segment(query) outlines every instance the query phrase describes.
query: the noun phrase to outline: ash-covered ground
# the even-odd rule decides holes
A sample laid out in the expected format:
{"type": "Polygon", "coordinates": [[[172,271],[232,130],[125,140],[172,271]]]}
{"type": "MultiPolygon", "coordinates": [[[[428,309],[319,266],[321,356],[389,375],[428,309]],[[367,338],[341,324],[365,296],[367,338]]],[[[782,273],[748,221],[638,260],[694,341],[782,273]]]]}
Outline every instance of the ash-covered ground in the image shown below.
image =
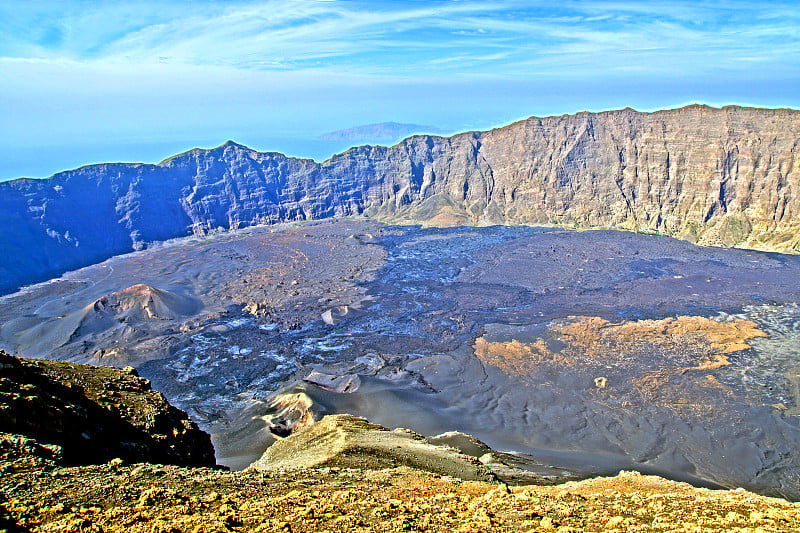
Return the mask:
{"type": "Polygon", "coordinates": [[[0,299],[0,345],[15,354],[121,366],[131,364],[213,435],[219,461],[238,469],[257,459],[274,440],[327,413],[352,413],[389,427],[403,426],[428,436],[454,430],[475,435],[494,448],[516,454],[522,466],[555,480],[633,469],[711,486],[744,487],[765,494],[800,500],[800,283],[800,257],[743,250],[699,247],[673,239],[612,231],[575,232],[548,228],[506,227],[426,229],[353,221],[330,221],[245,230],[177,241],[110,260],[0,299]]]}

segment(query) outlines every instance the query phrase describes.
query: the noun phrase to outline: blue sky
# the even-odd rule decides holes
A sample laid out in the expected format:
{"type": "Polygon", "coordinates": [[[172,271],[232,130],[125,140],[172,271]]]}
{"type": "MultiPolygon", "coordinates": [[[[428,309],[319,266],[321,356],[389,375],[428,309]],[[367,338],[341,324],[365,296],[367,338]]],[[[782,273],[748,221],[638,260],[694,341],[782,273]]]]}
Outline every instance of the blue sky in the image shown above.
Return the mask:
{"type": "Polygon", "coordinates": [[[470,0],[452,1],[359,1],[337,0],[254,1],[93,1],[70,0],[13,2],[0,0],[0,179],[44,175],[83,164],[116,160],[152,162],[194,146],[210,147],[231,139],[256,148],[321,159],[345,147],[316,140],[324,132],[363,124],[390,121],[433,125],[450,132],[489,128],[527,117],[626,107],[651,110],[698,102],[714,105],[737,104],[777,107],[800,107],[800,10],[796,2],[600,1],[563,0],[559,2],[470,0]]]}

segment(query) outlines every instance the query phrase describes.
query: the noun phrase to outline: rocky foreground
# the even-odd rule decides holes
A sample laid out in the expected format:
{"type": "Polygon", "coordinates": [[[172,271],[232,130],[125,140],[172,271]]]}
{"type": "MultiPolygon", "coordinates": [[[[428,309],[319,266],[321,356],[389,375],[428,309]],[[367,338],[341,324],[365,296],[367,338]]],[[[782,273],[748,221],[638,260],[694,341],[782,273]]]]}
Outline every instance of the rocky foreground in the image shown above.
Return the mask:
{"type": "MultiPolygon", "coordinates": [[[[98,463],[114,459],[194,466],[215,466],[214,451],[209,436],[198,428],[185,413],[170,405],[162,394],[151,390],[149,381],[138,376],[132,366],[123,370],[42,360],[18,359],[0,350],[0,432],[22,435],[32,440],[21,448],[40,450],[39,444],[49,447],[43,457],[51,456],[66,464],[78,465],[98,463]]],[[[6,439],[5,446],[19,447],[19,441],[6,439]]]]}
{"type": "Polygon", "coordinates": [[[715,491],[624,471],[620,475],[558,485],[508,487],[478,461],[457,456],[463,453],[403,430],[390,431],[352,417],[328,417],[279,442],[279,446],[246,471],[229,472],[216,468],[153,464],[159,462],[198,464],[208,460],[208,439],[141,379],[128,372],[79,365],[22,360],[0,353],[0,531],[185,532],[250,531],[714,531],[787,531],[800,529],[800,504],[759,496],[743,490],[715,491]],[[80,425],[94,408],[116,415],[116,423],[126,423],[140,429],[139,440],[115,450],[100,436],[85,436],[88,429],[80,425]],[[454,476],[422,471],[433,450],[443,450],[435,463],[443,457],[452,465],[470,463],[485,481],[464,481],[454,476]],[[74,451],[74,438],[83,439],[84,454],[74,451]],[[112,451],[128,456],[108,459],[112,451]],[[172,435],[161,433],[171,424],[172,435]]]}
{"type": "Polygon", "coordinates": [[[294,470],[264,474],[251,471],[233,473],[201,468],[148,465],[122,465],[110,464],[76,468],[36,467],[2,475],[6,520],[19,524],[21,531],[223,532],[228,531],[280,531],[303,532],[346,531],[518,532],[524,531],[794,531],[800,528],[800,506],[781,500],[762,497],[743,491],[714,491],[632,473],[551,487],[512,487],[482,482],[469,482],[402,467],[375,471],[329,468],[294,470]]]}

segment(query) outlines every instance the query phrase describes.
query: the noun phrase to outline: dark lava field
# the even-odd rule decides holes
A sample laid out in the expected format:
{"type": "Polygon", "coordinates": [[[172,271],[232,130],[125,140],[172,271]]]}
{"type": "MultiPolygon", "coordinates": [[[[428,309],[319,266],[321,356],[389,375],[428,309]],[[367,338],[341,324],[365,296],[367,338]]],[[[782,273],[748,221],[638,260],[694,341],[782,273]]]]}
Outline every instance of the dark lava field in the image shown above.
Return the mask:
{"type": "Polygon", "coordinates": [[[274,440],[327,413],[352,413],[388,427],[406,427],[428,436],[455,430],[474,435],[495,449],[515,454],[522,466],[556,481],[632,469],[712,487],[743,487],[764,494],[800,500],[800,256],[697,246],[670,238],[622,232],[503,226],[428,228],[342,220],[249,229],[173,241],[76,271],[0,299],[0,347],[18,355],[118,366],[132,365],[213,436],[219,462],[240,469],[257,459],[274,440]]]}

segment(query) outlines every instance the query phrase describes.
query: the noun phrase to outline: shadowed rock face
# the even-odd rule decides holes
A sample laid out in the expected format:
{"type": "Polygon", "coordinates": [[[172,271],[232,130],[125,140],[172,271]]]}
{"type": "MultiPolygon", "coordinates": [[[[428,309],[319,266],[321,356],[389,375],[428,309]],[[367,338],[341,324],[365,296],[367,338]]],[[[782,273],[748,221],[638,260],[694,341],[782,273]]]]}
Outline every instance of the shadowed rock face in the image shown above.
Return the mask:
{"type": "Polygon", "coordinates": [[[4,292],[159,241],[196,232],[266,223],[365,214],[388,220],[421,221],[436,225],[475,223],[567,224],[582,227],[602,226],[667,233],[705,244],[737,245],[780,251],[796,251],[800,245],[797,189],[800,185],[798,146],[800,139],[800,112],[732,107],[720,109],[692,106],[649,114],[627,110],[530,119],[488,132],[471,132],[450,137],[414,136],[390,148],[365,146],[352,149],[320,164],[275,153],[260,153],[230,142],[211,150],[195,149],[157,164],[102,164],[60,173],[46,180],[21,180],[0,184],[0,210],[5,216],[0,231],[0,245],[14,261],[0,263],[0,291],[4,292]]]}
{"type": "Polygon", "coordinates": [[[36,440],[35,446],[43,445],[67,464],[96,464],[119,458],[131,462],[146,462],[192,466],[216,466],[214,452],[209,435],[199,430],[184,412],[170,405],[162,394],[151,390],[149,381],[138,376],[136,372],[60,362],[16,358],[0,350],[0,429],[6,445],[20,435],[36,440]]]}

